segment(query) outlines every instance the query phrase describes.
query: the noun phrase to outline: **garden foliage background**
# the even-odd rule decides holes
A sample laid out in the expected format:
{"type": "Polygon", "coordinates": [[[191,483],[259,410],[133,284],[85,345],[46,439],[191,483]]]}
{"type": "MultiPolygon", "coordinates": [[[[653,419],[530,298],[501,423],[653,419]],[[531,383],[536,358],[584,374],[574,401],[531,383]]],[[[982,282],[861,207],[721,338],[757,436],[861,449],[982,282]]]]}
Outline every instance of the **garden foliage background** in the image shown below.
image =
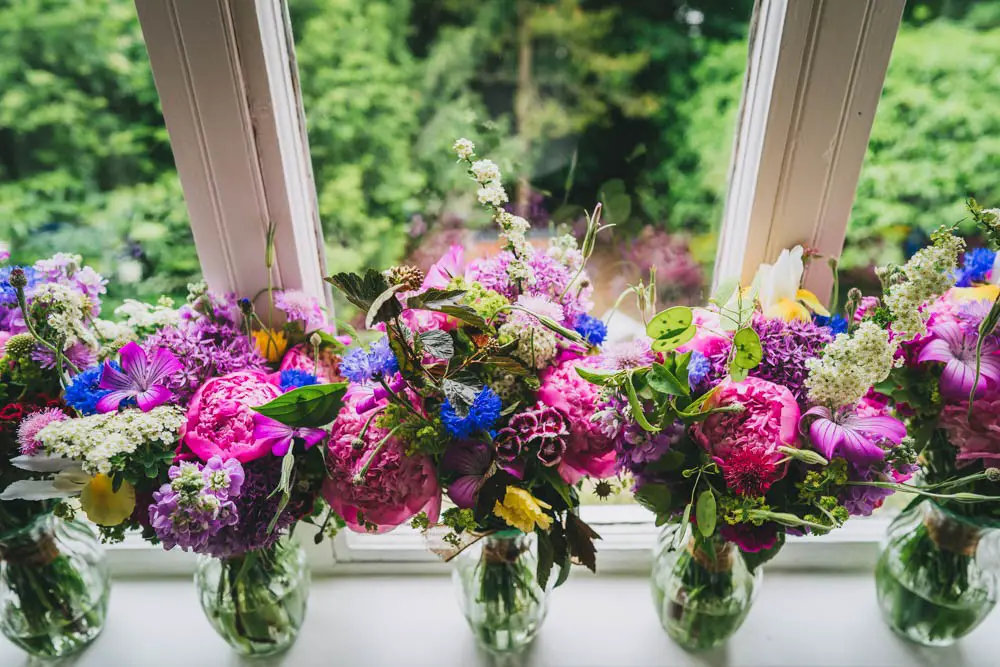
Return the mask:
{"type": "MultiPolygon", "coordinates": [[[[329,262],[339,270],[386,266],[405,257],[425,266],[451,242],[483,238],[466,182],[447,152],[456,135],[473,137],[510,174],[515,206],[540,230],[581,219],[582,208],[603,200],[607,219],[619,225],[601,250],[604,263],[627,281],[656,265],[665,299],[697,299],[711,266],[746,58],[746,34],[753,0],[480,0],[289,0],[329,262]]],[[[199,271],[183,200],[132,0],[0,0],[0,238],[20,263],[60,250],[78,252],[111,277],[111,298],[180,296],[199,271]]],[[[871,262],[897,259],[938,225],[962,219],[962,202],[969,194],[992,206],[1000,197],[1000,0],[939,0],[910,3],[898,37],[855,204],[843,266],[862,278],[871,262]]]]}

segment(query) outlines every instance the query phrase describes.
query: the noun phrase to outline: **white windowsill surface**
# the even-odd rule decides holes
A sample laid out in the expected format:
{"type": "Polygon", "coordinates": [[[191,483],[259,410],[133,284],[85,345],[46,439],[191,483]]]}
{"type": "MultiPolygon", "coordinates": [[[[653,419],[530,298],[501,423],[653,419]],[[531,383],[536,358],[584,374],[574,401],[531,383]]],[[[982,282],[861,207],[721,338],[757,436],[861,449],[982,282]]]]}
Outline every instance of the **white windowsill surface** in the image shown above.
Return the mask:
{"type": "MultiPolygon", "coordinates": [[[[996,614],[954,648],[925,650],[898,639],[881,623],[870,573],[805,573],[779,569],[766,573],[763,588],[745,624],[724,649],[689,655],[673,645],[659,627],[644,576],[573,576],[567,584],[553,593],[548,617],[536,643],[522,661],[495,662],[477,651],[460,611],[448,576],[381,576],[317,577],[313,583],[308,614],[298,642],[285,655],[267,660],[242,660],[213,633],[197,602],[193,585],[187,578],[115,580],[106,631],[71,664],[75,667],[192,667],[257,665],[271,667],[469,667],[481,665],[522,665],[526,667],[781,666],[996,666],[1000,614],[996,614]]],[[[10,644],[0,638],[0,666],[13,667],[35,665],[10,644]]]]}

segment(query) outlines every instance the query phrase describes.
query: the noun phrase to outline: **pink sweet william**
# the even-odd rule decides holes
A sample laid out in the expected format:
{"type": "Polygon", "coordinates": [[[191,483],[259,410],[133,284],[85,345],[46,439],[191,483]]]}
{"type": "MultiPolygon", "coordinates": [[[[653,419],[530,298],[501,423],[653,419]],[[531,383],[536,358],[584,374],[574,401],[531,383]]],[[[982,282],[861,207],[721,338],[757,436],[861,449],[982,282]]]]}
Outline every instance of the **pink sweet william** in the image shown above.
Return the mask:
{"type": "Polygon", "coordinates": [[[258,439],[254,434],[255,427],[253,407],[262,406],[280,395],[280,389],[270,382],[267,374],[256,371],[238,371],[222,377],[211,378],[198,388],[191,400],[187,411],[186,420],[180,431],[180,442],[205,463],[213,456],[220,456],[223,461],[233,459],[246,463],[269,454],[273,443],[267,439],[258,439]]]}
{"type": "Polygon", "coordinates": [[[581,378],[574,368],[579,365],[598,365],[601,361],[592,357],[565,360],[541,373],[541,385],[536,396],[543,405],[560,409],[567,418],[570,432],[565,453],[559,465],[559,475],[570,484],[575,483],[585,476],[601,479],[616,475],[616,456],[613,440],[603,433],[599,424],[591,420],[600,401],[600,388],[581,378]]]}
{"type": "Polygon", "coordinates": [[[777,447],[798,447],[797,436],[801,410],[789,388],[758,378],[750,377],[741,382],[723,381],[706,403],[706,409],[739,405],[742,410],[716,413],[692,426],[691,433],[695,440],[712,455],[723,470],[728,483],[736,492],[753,495],[762,495],[771,484],[784,476],[785,468],[777,463],[783,457],[777,447]]]}
{"type": "Polygon", "coordinates": [[[434,466],[430,458],[424,455],[406,455],[406,442],[389,436],[389,431],[376,427],[372,422],[365,431],[364,427],[372,415],[372,411],[358,412],[354,403],[349,400],[342,408],[332,426],[328,446],[327,462],[329,473],[322,490],[324,497],[335,512],[343,518],[349,529],[356,532],[388,532],[423,510],[433,524],[439,520],[442,496],[434,466]]]}

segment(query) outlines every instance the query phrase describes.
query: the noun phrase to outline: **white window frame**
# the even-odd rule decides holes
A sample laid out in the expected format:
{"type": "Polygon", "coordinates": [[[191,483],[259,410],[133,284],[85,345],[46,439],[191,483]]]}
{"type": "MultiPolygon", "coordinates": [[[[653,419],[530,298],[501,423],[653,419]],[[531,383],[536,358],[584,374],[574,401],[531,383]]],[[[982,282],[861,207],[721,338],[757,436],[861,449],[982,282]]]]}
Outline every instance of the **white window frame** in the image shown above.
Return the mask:
{"type": "MultiPolygon", "coordinates": [[[[330,298],[322,279],[326,266],[292,37],[284,0],[135,0],[206,281],[214,289],[253,295],[268,283],[263,258],[269,220],[276,228],[275,284],[330,298]]],[[[751,21],[748,65],[730,172],[730,180],[714,274],[717,282],[734,276],[748,281],[759,263],[774,259],[781,249],[802,242],[829,256],[839,256],[880,93],[905,0],[759,0],[751,21]]],[[[419,532],[403,526],[386,535],[361,535],[344,531],[330,544],[312,547],[310,530],[302,530],[314,570],[333,573],[442,572],[447,568],[428,551],[419,532]]],[[[656,532],[651,516],[638,506],[584,506],[581,515],[600,533],[599,566],[604,573],[646,572],[656,532]]],[[[825,537],[791,538],[773,566],[792,568],[870,568],[888,519],[856,520],[825,537]]],[[[119,574],[187,573],[195,566],[191,555],[158,551],[154,557],[141,540],[131,538],[111,550],[112,565],[119,574]]],[[[806,285],[821,295],[828,294],[832,280],[827,268],[810,268],[806,285]]]]}

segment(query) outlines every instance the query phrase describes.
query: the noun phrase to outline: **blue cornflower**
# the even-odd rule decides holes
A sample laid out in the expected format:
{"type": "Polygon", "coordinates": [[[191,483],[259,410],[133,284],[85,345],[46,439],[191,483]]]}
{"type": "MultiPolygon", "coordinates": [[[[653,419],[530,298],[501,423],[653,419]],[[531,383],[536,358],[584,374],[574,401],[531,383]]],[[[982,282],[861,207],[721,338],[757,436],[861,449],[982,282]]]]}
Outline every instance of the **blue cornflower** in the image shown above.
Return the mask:
{"type": "Polygon", "coordinates": [[[603,321],[588,314],[581,314],[576,319],[574,329],[579,334],[592,345],[599,345],[603,343],[607,335],[607,326],[603,321]]]}
{"type": "Polygon", "coordinates": [[[340,370],[341,374],[352,382],[360,384],[376,378],[388,376],[397,372],[399,368],[397,360],[390,347],[387,337],[383,337],[369,345],[367,349],[363,348],[355,348],[346,353],[341,362],[340,370]]]}
{"type": "Polygon", "coordinates": [[[976,248],[965,253],[962,267],[956,271],[956,285],[960,287],[969,287],[975,283],[985,281],[994,264],[996,253],[986,248],[976,248]]]}
{"type": "Polygon", "coordinates": [[[36,285],[38,281],[38,275],[34,268],[27,266],[15,267],[17,266],[7,266],[5,267],[0,267],[0,305],[13,306],[17,304],[16,290],[9,284],[10,273],[16,268],[21,268],[27,280],[27,285],[25,289],[30,289],[36,285]]]}
{"type": "Polygon", "coordinates": [[[706,356],[697,350],[692,350],[688,363],[688,380],[689,386],[693,388],[702,382],[712,369],[712,365],[706,356]]]}
{"type": "Polygon", "coordinates": [[[847,320],[841,314],[834,314],[830,317],[813,314],[813,322],[819,326],[827,327],[833,335],[847,332],[848,326],[847,320]]]}
{"type": "MultiPolygon", "coordinates": [[[[75,409],[85,416],[96,414],[98,401],[111,391],[99,388],[103,367],[99,365],[95,365],[74,376],[67,386],[64,393],[64,400],[66,404],[75,409]]],[[[111,365],[116,370],[120,370],[120,365],[112,360],[111,365]]]]}
{"type": "Polygon", "coordinates": [[[487,387],[482,389],[468,409],[464,416],[459,414],[447,398],[441,408],[441,419],[446,429],[456,438],[466,438],[479,431],[489,431],[499,418],[502,407],[501,399],[494,391],[487,387]]]}
{"type": "Polygon", "coordinates": [[[285,392],[298,388],[318,384],[318,379],[314,374],[298,369],[289,369],[280,372],[280,389],[285,392]]]}

